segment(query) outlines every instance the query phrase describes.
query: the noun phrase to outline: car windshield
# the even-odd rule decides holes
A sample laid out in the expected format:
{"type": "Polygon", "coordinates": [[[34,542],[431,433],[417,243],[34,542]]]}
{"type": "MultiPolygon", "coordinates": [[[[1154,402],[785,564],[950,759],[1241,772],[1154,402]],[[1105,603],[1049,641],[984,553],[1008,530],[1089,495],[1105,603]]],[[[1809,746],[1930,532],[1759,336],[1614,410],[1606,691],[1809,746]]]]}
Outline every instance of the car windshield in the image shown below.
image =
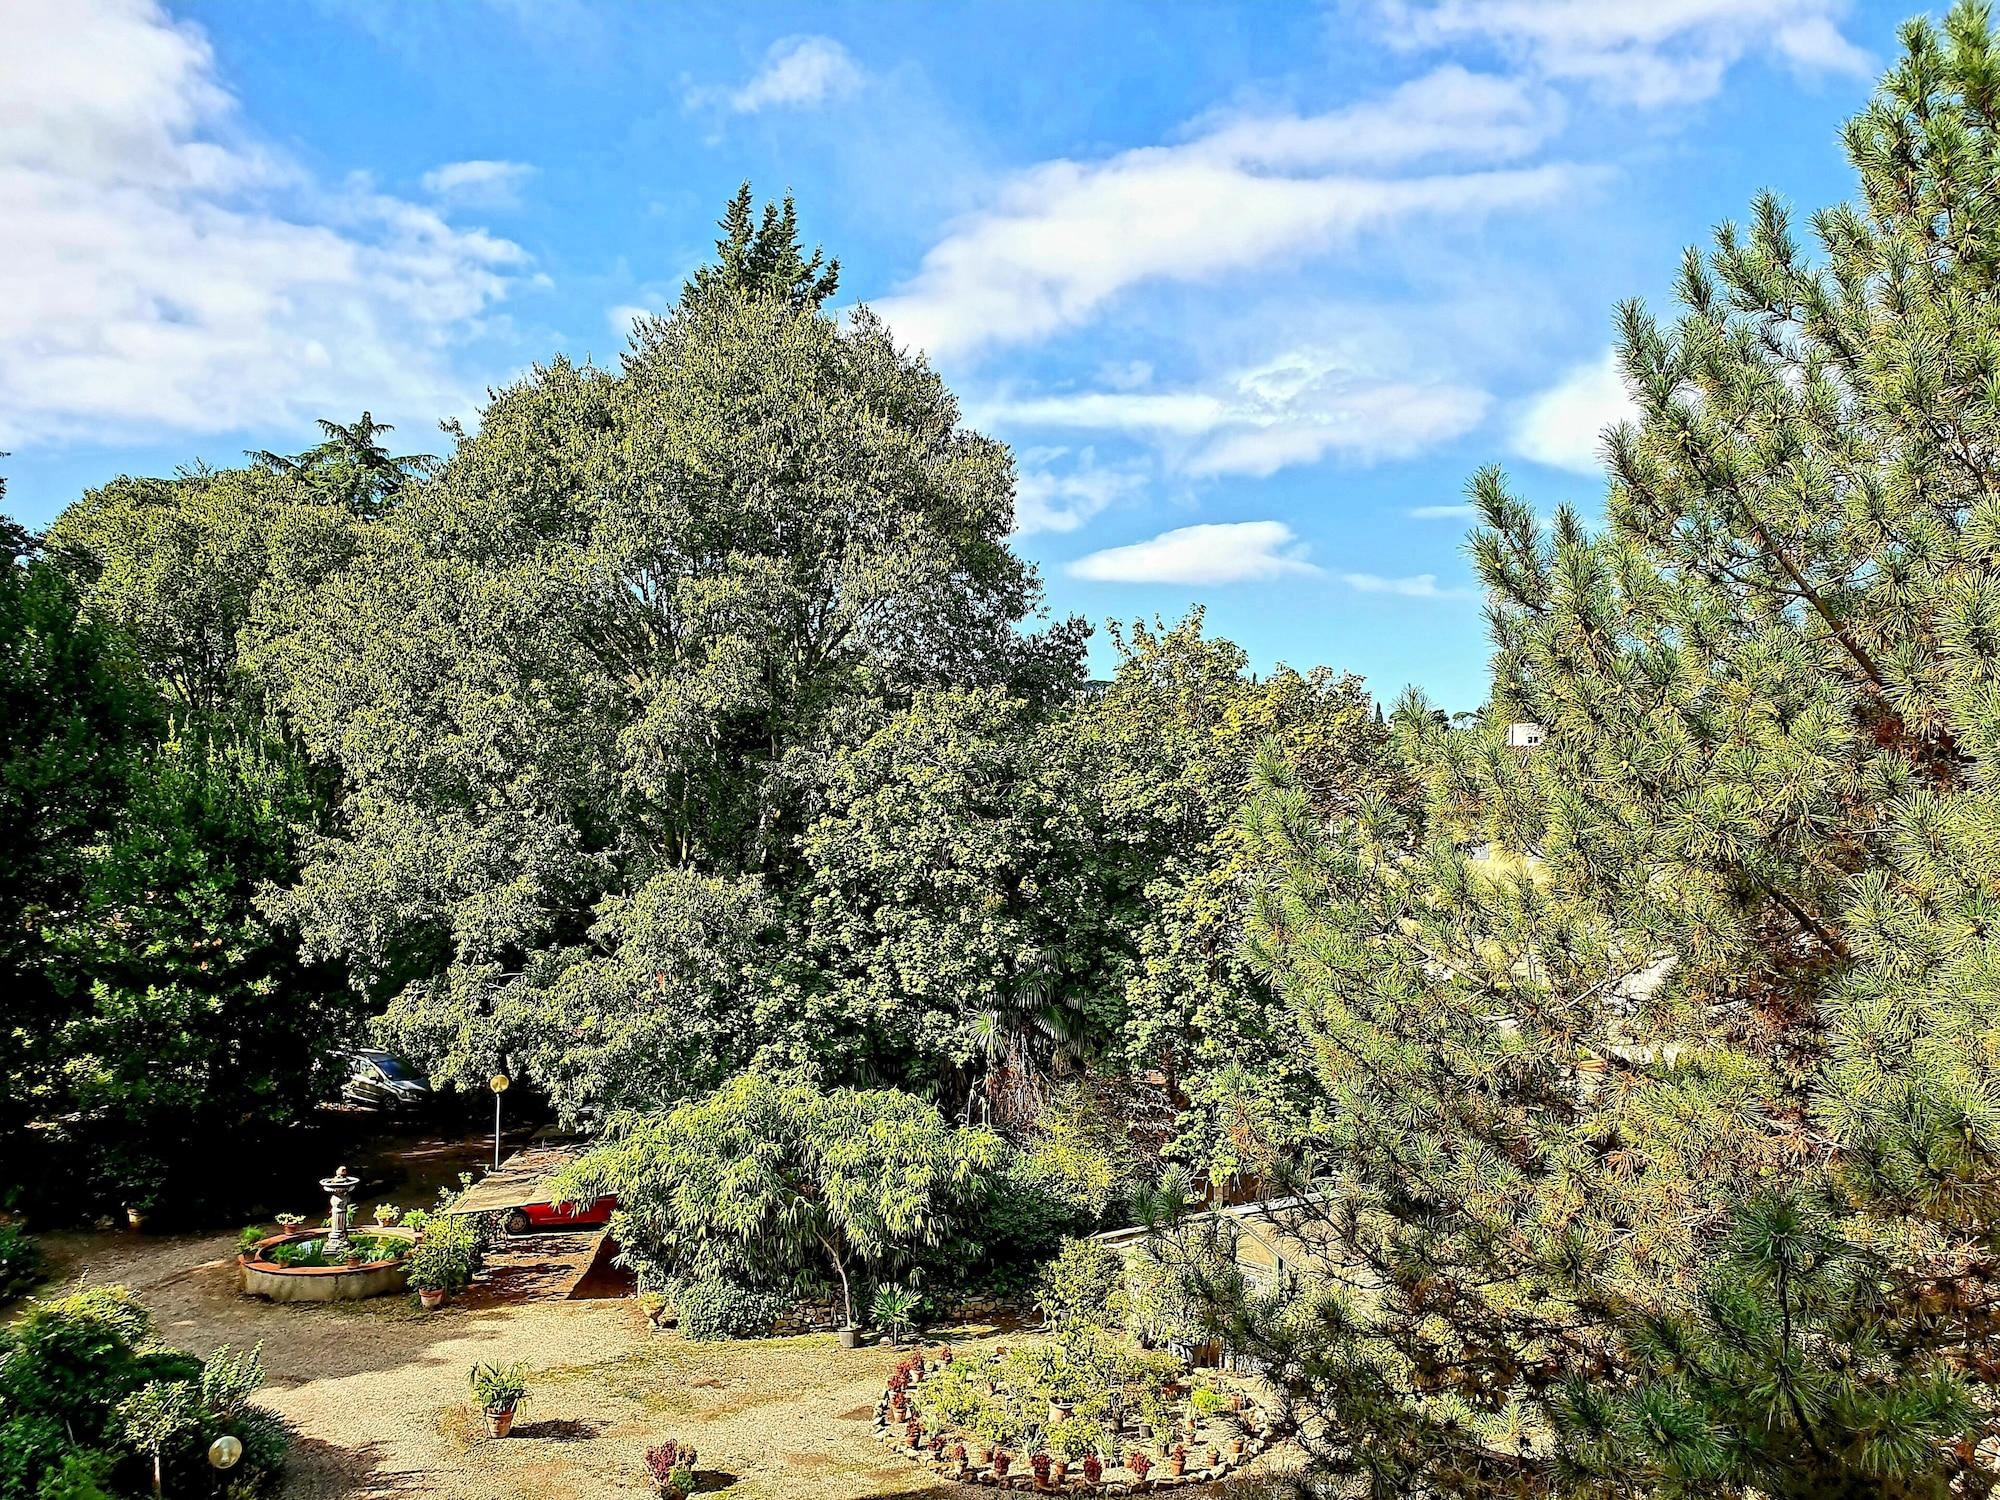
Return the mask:
{"type": "Polygon", "coordinates": [[[401,1082],[414,1082],[419,1081],[414,1072],[399,1060],[385,1054],[372,1059],[383,1076],[392,1081],[401,1082]]]}

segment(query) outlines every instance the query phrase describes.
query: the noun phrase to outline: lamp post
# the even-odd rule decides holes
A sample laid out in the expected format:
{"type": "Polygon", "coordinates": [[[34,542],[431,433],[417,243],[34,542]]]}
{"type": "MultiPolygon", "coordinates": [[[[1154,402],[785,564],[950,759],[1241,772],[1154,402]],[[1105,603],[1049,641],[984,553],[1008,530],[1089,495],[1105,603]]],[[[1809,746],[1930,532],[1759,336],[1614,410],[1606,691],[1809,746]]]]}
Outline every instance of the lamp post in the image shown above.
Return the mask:
{"type": "Polygon", "coordinates": [[[495,1102],[494,1147],[494,1170],[498,1170],[501,1164],[501,1095],[508,1089],[510,1080],[504,1073],[495,1073],[488,1082],[493,1093],[495,1102]]]}

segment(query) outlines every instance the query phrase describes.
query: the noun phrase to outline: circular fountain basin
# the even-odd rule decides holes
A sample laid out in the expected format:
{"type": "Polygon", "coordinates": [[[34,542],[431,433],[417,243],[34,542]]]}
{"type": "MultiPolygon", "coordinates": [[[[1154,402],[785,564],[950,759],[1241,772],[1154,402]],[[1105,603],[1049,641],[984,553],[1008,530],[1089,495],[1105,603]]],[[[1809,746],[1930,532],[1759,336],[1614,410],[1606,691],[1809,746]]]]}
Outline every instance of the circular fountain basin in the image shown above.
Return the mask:
{"type": "MultiPolygon", "coordinates": [[[[406,1260],[393,1258],[329,1266],[283,1266],[267,1258],[276,1247],[325,1239],[327,1231],[323,1229],[299,1230],[266,1238],[238,1259],[244,1293],[281,1302],[321,1302],[362,1299],[406,1291],[408,1274],[406,1260]]],[[[398,1240],[414,1245],[414,1231],[392,1227],[365,1230],[365,1237],[398,1240]]]]}

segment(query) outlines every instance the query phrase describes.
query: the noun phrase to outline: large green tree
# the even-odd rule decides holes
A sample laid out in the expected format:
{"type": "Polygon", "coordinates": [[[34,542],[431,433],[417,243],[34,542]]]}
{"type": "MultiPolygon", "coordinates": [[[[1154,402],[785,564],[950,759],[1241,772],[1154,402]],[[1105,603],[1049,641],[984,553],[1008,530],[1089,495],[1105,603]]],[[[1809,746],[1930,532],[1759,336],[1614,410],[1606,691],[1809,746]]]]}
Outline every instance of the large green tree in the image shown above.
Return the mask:
{"type": "Polygon", "coordinates": [[[1296,1299],[1217,1289],[1237,1337],[1267,1357],[1321,1459],[1366,1472],[1376,1493],[1787,1496],[1987,1494],[1996,1486],[1996,1200],[2000,1200],[2000,940],[1993,932],[2000,822],[1990,777],[1999,713],[2000,212],[1991,196],[2000,58],[1984,6],[1959,4],[1942,30],[1916,22],[1874,102],[1846,131],[1861,197],[1815,216],[1809,253],[1774,198],[1683,266],[1673,322],[1624,309],[1620,352],[1640,418],[1609,435],[1607,526],[1595,533],[1566,511],[1545,526],[1490,473],[1473,485],[1485,524],[1475,541],[1497,644],[1494,712],[1463,732],[1410,703],[1397,729],[1427,788],[1425,820],[1359,816],[1328,830],[1278,756],[1248,826],[1268,872],[1251,923],[1254,957],[1283,991],[1311,1042],[1331,1104],[1314,1143],[1315,1198],[1290,1211],[1319,1252],[1321,1279],[1296,1299]],[[1548,740],[1525,754],[1505,742],[1510,719],[1545,724],[1548,740]]]}
{"type": "Polygon", "coordinates": [[[1082,628],[1022,631],[1040,605],[1035,573],[1011,551],[1012,469],[1004,447],[962,428],[950,392],[863,310],[841,323],[818,308],[830,274],[797,250],[788,208],[754,231],[737,205],[713,266],[666,316],[641,322],[617,372],[558,361],[500,392],[435,476],[403,487],[345,567],[291,597],[266,620],[250,661],[291,727],[343,776],[342,827],[321,839],[282,910],[303,925],[314,953],[343,957],[387,1008],[390,1031],[448,1079],[477,1079],[512,1057],[573,1115],[621,1102],[677,1098],[781,1036],[801,981],[782,919],[827,758],[933,688],[1003,688],[1034,704],[1058,698],[1077,680],[1082,628]]]}
{"type": "Polygon", "coordinates": [[[157,732],[162,714],[136,659],[121,636],[83,614],[75,587],[39,553],[36,538],[0,515],[0,867],[0,987],[8,998],[0,1017],[0,1158],[14,1166],[0,1175],[0,1192],[15,1186],[38,1155],[24,1133],[30,1123],[63,1112],[64,1099],[51,1080],[61,1061],[51,1048],[56,1020],[66,1004],[49,970],[49,931],[70,921],[85,901],[92,877],[92,849],[118,819],[134,761],[157,732]]]}

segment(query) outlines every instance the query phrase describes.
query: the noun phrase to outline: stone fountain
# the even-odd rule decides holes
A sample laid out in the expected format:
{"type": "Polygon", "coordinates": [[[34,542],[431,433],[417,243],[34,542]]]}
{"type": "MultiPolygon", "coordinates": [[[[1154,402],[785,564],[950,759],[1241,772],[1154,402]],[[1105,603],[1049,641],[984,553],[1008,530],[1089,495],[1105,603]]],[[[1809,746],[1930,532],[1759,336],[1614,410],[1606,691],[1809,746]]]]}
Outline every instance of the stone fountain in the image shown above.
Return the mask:
{"type": "Polygon", "coordinates": [[[354,1300],[405,1291],[408,1277],[405,1258],[416,1237],[410,1230],[388,1226],[369,1231],[363,1242],[397,1241],[403,1248],[401,1254],[373,1259],[361,1258],[369,1252],[356,1250],[352,1235],[352,1195],[361,1182],[342,1164],[332,1176],[320,1180],[320,1186],[329,1196],[330,1213],[326,1229],[299,1227],[263,1240],[238,1258],[244,1293],[277,1301],[313,1301],[354,1300]],[[317,1265],[283,1265],[271,1258],[272,1251],[290,1245],[310,1247],[318,1241],[317,1265]]]}
{"type": "Polygon", "coordinates": [[[337,1168],[333,1176],[320,1180],[320,1187],[329,1194],[330,1207],[329,1230],[325,1242],[325,1250],[330,1259],[345,1255],[349,1243],[350,1203],[352,1192],[359,1184],[359,1179],[349,1173],[344,1164],[337,1168]]]}

